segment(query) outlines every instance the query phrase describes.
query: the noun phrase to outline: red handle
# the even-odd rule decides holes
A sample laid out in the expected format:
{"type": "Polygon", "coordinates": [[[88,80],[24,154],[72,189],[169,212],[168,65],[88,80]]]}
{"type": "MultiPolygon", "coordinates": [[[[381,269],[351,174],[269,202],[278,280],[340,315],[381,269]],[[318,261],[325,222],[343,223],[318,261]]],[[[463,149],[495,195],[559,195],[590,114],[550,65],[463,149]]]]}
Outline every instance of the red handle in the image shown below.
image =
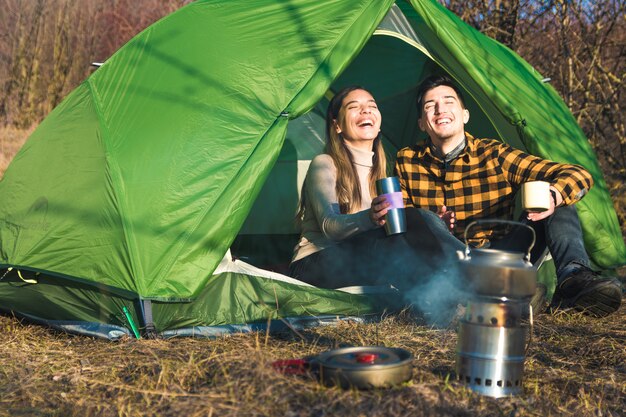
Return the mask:
{"type": "Polygon", "coordinates": [[[275,370],[284,374],[298,375],[303,374],[307,372],[309,368],[309,362],[304,359],[291,359],[287,360],[278,360],[273,362],[272,366],[275,370]]]}

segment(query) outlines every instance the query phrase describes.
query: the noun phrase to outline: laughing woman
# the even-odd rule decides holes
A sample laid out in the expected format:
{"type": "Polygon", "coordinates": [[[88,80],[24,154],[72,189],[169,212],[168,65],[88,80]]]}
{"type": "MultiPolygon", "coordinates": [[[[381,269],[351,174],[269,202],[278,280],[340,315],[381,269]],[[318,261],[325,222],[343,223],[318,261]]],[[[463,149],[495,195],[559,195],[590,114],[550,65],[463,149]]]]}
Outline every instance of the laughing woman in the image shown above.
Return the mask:
{"type": "Polygon", "coordinates": [[[327,142],[324,153],[315,157],[311,163],[303,186],[297,219],[301,228],[301,237],[295,248],[289,274],[298,279],[320,287],[333,288],[355,285],[379,285],[390,284],[400,288],[414,285],[420,276],[429,275],[434,269],[433,261],[441,252],[440,248],[420,248],[419,240],[428,238],[421,216],[429,214],[416,210],[407,211],[407,224],[410,232],[405,235],[386,236],[382,226],[390,204],[381,196],[376,198],[375,187],[376,180],[386,177],[386,160],[380,136],[382,118],[374,97],[362,87],[352,86],[339,91],[333,98],[328,106],[326,118],[326,130],[327,142]]]}

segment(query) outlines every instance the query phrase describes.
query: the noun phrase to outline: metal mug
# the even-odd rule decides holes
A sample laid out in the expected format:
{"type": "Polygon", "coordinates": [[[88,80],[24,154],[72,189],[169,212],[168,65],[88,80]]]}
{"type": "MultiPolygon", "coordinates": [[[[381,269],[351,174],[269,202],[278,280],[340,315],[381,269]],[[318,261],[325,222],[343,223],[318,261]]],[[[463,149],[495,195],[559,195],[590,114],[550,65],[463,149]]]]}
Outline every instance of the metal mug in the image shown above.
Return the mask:
{"type": "Polygon", "coordinates": [[[406,218],[404,204],[399,179],[398,177],[388,177],[377,180],[376,185],[376,189],[379,196],[384,195],[387,201],[391,204],[385,217],[385,223],[384,227],[387,235],[392,235],[406,232],[406,218]]]}

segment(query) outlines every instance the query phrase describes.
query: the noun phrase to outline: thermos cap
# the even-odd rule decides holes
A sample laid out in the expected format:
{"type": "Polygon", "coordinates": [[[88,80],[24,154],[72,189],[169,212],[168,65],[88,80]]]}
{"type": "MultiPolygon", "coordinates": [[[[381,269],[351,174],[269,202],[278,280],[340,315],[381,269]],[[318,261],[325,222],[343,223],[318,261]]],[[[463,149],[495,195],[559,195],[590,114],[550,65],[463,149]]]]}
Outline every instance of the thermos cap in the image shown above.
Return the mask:
{"type": "Polygon", "coordinates": [[[376,188],[378,195],[391,193],[396,192],[400,192],[401,190],[399,178],[394,176],[395,177],[388,177],[380,179],[376,181],[376,188]]]}

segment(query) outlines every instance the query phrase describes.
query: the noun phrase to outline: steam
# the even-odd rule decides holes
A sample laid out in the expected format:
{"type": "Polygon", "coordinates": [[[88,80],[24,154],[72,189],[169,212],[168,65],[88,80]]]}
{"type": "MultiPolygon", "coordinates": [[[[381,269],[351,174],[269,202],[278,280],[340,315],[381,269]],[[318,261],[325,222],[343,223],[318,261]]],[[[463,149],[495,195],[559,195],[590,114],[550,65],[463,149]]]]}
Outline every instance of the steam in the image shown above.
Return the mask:
{"type": "Polygon", "coordinates": [[[466,286],[461,273],[458,263],[452,260],[446,260],[445,264],[440,269],[433,272],[412,285],[404,293],[404,301],[413,306],[420,312],[427,324],[436,327],[448,327],[454,319],[458,311],[464,305],[467,294],[464,290],[466,286]]]}

